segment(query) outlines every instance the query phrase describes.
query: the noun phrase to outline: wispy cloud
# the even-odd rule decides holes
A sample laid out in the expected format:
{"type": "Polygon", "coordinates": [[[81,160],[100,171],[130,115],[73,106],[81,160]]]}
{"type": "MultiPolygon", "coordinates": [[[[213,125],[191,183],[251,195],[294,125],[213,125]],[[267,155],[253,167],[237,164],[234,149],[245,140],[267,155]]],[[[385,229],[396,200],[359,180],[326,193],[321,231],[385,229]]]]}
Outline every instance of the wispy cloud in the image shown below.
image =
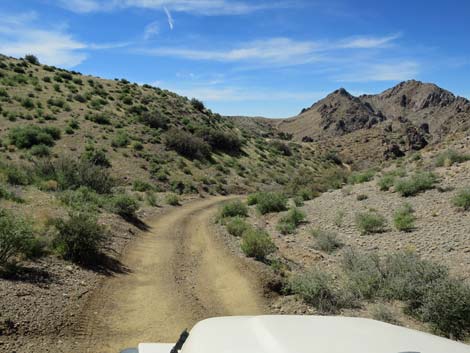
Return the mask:
{"type": "Polygon", "coordinates": [[[420,66],[418,62],[409,60],[388,60],[383,63],[374,63],[367,65],[363,65],[351,69],[351,72],[345,72],[336,77],[337,81],[344,82],[357,82],[380,81],[401,81],[416,77],[419,74],[420,66]]]}
{"type": "Polygon", "coordinates": [[[150,38],[154,37],[159,34],[160,30],[159,23],[156,21],[149,23],[145,28],[144,35],[144,39],[147,40],[152,39],[150,38]]]}
{"type": "Polygon", "coordinates": [[[247,1],[225,0],[119,0],[60,0],[59,4],[63,7],[71,11],[82,13],[101,11],[107,11],[132,7],[159,10],[166,8],[172,11],[192,13],[209,16],[216,15],[238,15],[270,9],[291,7],[296,5],[291,1],[267,1],[263,3],[255,4],[247,1]]]}
{"type": "Polygon", "coordinates": [[[348,38],[339,43],[338,42],[338,46],[343,48],[358,49],[383,48],[390,46],[392,42],[401,37],[401,33],[397,33],[392,35],[380,37],[368,36],[360,36],[348,38]]]}
{"type": "Polygon", "coordinates": [[[69,67],[73,67],[78,65],[88,58],[87,50],[101,50],[127,46],[129,43],[106,43],[100,44],[90,43],[86,43],[75,38],[61,28],[43,28],[37,24],[38,17],[36,13],[32,12],[27,13],[13,14],[4,14],[0,19],[0,52],[4,54],[17,57],[21,57],[27,54],[33,54],[39,57],[42,62],[51,65],[69,67]]]}
{"type": "Polygon", "coordinates": [[[167,7],[164,7],[165,15],[166,13],[168,23],[171,30],[173,30],[174,26],[174,21],[172,16],[170,12],[167,7]]]}

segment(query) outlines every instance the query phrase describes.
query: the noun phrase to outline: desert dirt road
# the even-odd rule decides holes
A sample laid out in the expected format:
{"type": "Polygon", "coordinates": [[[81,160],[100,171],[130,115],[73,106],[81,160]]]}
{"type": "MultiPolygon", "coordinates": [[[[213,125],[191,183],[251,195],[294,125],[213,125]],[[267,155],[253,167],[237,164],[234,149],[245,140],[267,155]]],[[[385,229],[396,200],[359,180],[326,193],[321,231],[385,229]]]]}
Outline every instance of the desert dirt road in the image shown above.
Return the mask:
{"type": "Polygon", "coordinates": [[[262,289],[254,272],[250,271],[248,264],[230,253],[214,233],[213,219],[221,203],[229,199],[224,197],[214,197],[192,202],[184,206],[172,209],[148,222],[150,230],[128,247],[121,261],[131,271],[126,274],[119,274],[107,280],[93,297],[88,305],[83,334],[85,345],[83,352],[104,353],[117,353],[123,348],[134,347],[140,342],[175,342],[182,330],[191,327],[197,322],[203,319],[216,316],[262,314],[266,308],[262,289]]]}

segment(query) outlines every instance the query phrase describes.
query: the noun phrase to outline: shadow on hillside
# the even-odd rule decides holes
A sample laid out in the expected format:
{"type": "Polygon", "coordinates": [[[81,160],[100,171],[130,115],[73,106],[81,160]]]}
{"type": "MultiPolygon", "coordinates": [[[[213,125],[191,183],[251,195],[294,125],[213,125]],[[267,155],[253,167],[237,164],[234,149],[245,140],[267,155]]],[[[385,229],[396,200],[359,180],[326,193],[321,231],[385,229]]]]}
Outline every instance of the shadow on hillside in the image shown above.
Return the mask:
{"type": "Polygon", "coordinates": [[[56,276],[45,270],[36,267],[28,266],[23,266],[16,264],[12,264],[7,267],[0,270],[0,278],[3,279],[16,282],[24,282],[34,284],[49,284],[55,282],[56,276]]]}
{"type": "Polygon", "coordinates": [[[150,230],[150,226],[135,216],[122,216],[123,219],[127,222],[133,225],[142,231],[148,231],[150,230]]]}

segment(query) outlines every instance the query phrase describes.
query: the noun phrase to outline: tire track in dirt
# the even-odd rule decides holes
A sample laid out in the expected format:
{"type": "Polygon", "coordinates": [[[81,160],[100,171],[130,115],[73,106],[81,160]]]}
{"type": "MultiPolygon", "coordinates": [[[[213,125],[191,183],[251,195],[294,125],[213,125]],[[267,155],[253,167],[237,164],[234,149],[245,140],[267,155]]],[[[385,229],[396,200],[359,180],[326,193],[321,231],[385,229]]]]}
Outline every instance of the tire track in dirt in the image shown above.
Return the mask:
{"type": "Polygon", "coordinates": [[[225,197],[214,197],[209,199],[199,200],[160,215],[149,222],[151,229],[128,248],[122,259],[123,264],[131,271],[127,274],[120,274],[107,280],[90,301],[82,324],[83,348],[82,352],[105,353],[115,353],[124,348],[135,346],[140,342],[174,342],[184,328],[190,328],[197,322],[203,319],[216,316],[263,314],[266,305],[262,289],[255,272],[251,270],[249,264],[232,255],[213,233],[212,221],[220,204],[230,199],[225,197]]]}

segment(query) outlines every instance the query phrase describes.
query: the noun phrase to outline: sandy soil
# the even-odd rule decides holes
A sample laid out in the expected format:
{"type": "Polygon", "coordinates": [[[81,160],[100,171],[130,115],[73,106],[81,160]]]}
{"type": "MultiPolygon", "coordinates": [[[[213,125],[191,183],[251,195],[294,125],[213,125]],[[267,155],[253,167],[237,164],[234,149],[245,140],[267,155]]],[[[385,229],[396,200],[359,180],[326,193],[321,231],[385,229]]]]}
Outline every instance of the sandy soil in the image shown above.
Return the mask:
{"type": "Polygon", "coordinates": [[[82,352],[105,353],[114,353],[123,348],[135,346],[140,342],[174,342],[184,328],[190,328],[197,322],[203,319],[215,316],[253,314],[263,313],[267,305],[255,274],[250,268],[250,264],[232,256],[224,245],[213,233],[213,218],[220,203],[228,199],[223,197],[216,197],[191,203],[180,208],[173,209],[149,222],[150,228],[146,235],[129,247],[122,259],[122,263],[131,271],[126,274],[120,274],[106,281],[102,287],[95,293],[88,304],[88,308],[82,319],[82,330],[80,334],[84,342],[80,344],[82,352]]]}

